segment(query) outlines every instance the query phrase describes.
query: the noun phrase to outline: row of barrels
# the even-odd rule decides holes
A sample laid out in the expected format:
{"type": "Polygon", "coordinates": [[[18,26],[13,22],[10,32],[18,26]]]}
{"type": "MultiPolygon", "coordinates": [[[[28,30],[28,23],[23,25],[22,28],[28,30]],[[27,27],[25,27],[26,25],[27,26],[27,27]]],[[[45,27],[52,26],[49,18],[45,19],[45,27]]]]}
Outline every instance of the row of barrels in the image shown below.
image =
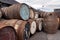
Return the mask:
{"type": "MultiPolygon", "coordinates": [[[[59,27],[60,29],[59,25],[60,27],[59,23],[60,25],[60,21],[59,12],[49,12],[39,11],[41,12],[37,11],[39,12],[35,12],[35,18],[37,20],[36,18],[41,18],[39,19],[43,18],[43,20],[37,24],[41,25],[39,23],[43,22],[42,23],[42,27],[45,32],[50,33],[56,33],[58,29],[59,27]]],[[[41,28],[41,27],[40,26],[40,28],[41,28]]]]}
{"type": "MultiPolygon", "coordinates": [[[[22,19],[23,20],[34,19],[38,17],[39,16],[35,13],[38,13],[34,11],[32,7],[30,7],[26,4],[22,3],[23,4],[14,4],[8,7],[5,7],[1,8],[1,10],[0,14],[2,15],[4,15],[2,16],[6,19],[22,19]],[[3,14],[1,14],[1,13],[2,13],[3,14]]],[[[1,17],[0,16],[0,18],[1,18],[1,17]]]]}
{"type": "Polygon", "coordinates": [[[0,27],[1,29],[0,34],[1,32],[0,36],[1,34],[0,39],[3,40],[23,40],[27,39],[28,36],[26,35],[29,31],[29,29],[26,29],[31,25],[25,21],[19,20],[3,20],[2,22],[1,20],[0,27]],[[26,30],[27,33],[25,33],[26,30]],[[2,36],[2,37],[1,38],[1,36],[2,36]],[[25,39],[25,37],[26,37],[26,38],[25,39]]]}
{"type": "Polygon", "coordinates": [[[1,28],[0,33],[1,37],[0,35],[1,40],[17,40],[15,39],[20,40],[27,40],[30,36],[30,34],[35,34],[36,30],[41,31],[42,29],[43,28],[45,32],[50,33],[56,33],[57,30],[59,25],[59,19],[56,14],[55,12],[38,12],[34,11],[34,9],[30,7],[26,4],[22,3],[24,4],[14,4],[8,7],[1,8],[0,13],[0,18],[3,18],[1,17],[6,18],[4,20],[0,20],[0,30],[1,28]],[[8,37],[8,38],[7,39],[7,37],[8,37]]]}
{"type": "Polygon", "coordinates": [[[38,12],[35,12],[33,8],[28,6],[28,5],[23,3],[21,4],[14,4],[8,7],[5,7],[1,8],[0,13],[0,19],[1,17],[0,22],[0,26],[1,32],[0,30],[1,35],[1,37],[0,35],[1,40],[26,40],[32,35],[36,33],[36,30],[41,31],[42,29],[42,21],[43,19],[42,18],[38,18],[38,12]],[[1,19],[4,18],[4,20],[1,19]],[[11,33],[11,34],[10,35],[10,33],[11,33]],[[7,36],[7,34],[8,34],[8,35],[7,36]],[[8,37],[8,38],[7,39],[7,37],[8,37]]]}
{"type": "Polygon", "coordinates": [[[35,34],[36,30],[38,30],[39,29],[39,31],[41,31],[41,28],[38,28],[41,27],[41,23],[39,21],[36,21],[40,19],[37,19],[37,20],[31,20],[31,19],[27,21],[19,20],[18,19],[10,19],[10,20],[5,20],[5,19],[2,19],[0,20],[0,38],[1,40],[27,40],[30,37],[30,34],[35,34]],[[36,23],[38,23],[38,25],[36,23]],[[38,27],[38,26],[40,26],[38,27]],[[40,23],[40,24],[39,24],[40,23]]]}
{"type": "MultiPolygon", "coordinates": [[[[42,23],[42,27],[45,32],[50,33],[56,33],[58,29],[59,28],[60,28],[59,26],[60,22],[59,13],[57,12],[47,12],[42,11],[34,13],[37,15],[35,15],[36,17],[35,18],[43,18],[42,23]]],[[[37,20],[38,19],[36,19],[36,20],[37,20]]],[[[40,23],[41,23],[41,22],[40,21],[40,23]]]]}
{"type": "MultiPolygon", "coordinates": [[[[39,20],[38,21],[36,20],[38,17],[38,12],[35,12],[33,8],[28,6],[29,5],[23,3],[21,4],[14,4],[8,7],[1,8],[1,14],[3,18],[8,19],[14,19],[27,20],[32,19],[38,22],[39,20]]],[[[33,32],[32,34],[34,34],[33,32]]],[[[35,24],[36,24],[36,23],[35,22],[35,24]]],[[[32,28],[33,28],[33,27],[32,26],[32,28]]],[[[35,28],[35,30],[36,30],[36,29],[35,28]]]]}

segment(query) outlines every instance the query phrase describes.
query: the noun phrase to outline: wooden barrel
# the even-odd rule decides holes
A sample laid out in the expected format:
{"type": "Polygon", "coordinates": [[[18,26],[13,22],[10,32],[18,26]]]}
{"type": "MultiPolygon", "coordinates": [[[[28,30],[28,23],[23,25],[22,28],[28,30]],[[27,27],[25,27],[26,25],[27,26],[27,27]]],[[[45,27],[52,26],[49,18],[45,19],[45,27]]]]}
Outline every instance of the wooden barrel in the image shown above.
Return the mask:
{"type": "Polygon", "coordinates": [[[30,18],[33,19],[34,19],[35,14],[33,8],[30,8],[30,18]]]}
{"type": "Polygon", "coordinates": [[[30,34],[30,26],[29,28],[30,24],[28,23],[26,23],[25,21],[23,22],[22,23],[18,29],[18,35],[19,33],[18,37],[19,35],[19,40],[27,40],[29,38],[30,34]]]}
{"type": "Polygon", "coordinates": [[[7,22],[3,24],[5,24],[5,28],[7,26],[9,26],[15,29],[15,31],[18,37],[18,40],[27,40],[29,38],[30,34],[30,24],[28,22],[20,20],[14,19],[10,20],[7,20],[7,22]]]}
{"type": "Polygon", "coordinates": [[[58,26],[59,22],[58,17],[54,14],[56,13],[48,13],[50,14],[46,17],[45,17],[43,22],[44,30],[45,31],[48,33],[56,33],[57,29],[58,31],[58,26]]]}
{"type": "Polygon", "coordinates": [[[40,11],[39,15],[42,17],[45,17],[46,13],[44,11],[40,11]]]}
{"type": "Polygon", "coordinates": [[[37,20],[36,18],[37,30],[40,31],[42,30],[42,24],[43,18],[38,18],[37,20]]]}
{"type": "MultiPolygon", "coordinates": [[[[15,29],[13,27],[13,25],[12,27],[13,23],[12,21],[8,20],[6,20],[2,19],[0,22],[0,40],[17,40],[17,35],[15,29]],[[11,24],[8,24],[11,23],[12,22],[12,26],[11,24]],[[10,21],[11,22],[9,22],[9,21],[10,21]],[[11,25],[11,26],[10,27],[10,25],[11,25]]],[[[15,19],[14,22],[16,21],[15,19]]]]}
{"type": "Polygon", "coordinates": [[[23,4],[14,4],[8,7],[1,8],[3,13],[5,17],[5,18],[10,19],[14,19],[12,18],[16,19],[20,19],[27,20],[29,19],[30,12],[29,8],[27,4],[21,3],[23,4]]]}
{"type": "Polygon", "coordinates": [[[60,17],[59,19],[59,30],[60,28],[60,17]]]}
{"type": "Polygon", "coordinates": [[[39,18],[39,16],[38,12],[35,12],[35,18],[34,16],[35,19],[39,18]]]}
{"type": "Polygon", "coordinates": [[[58,11],[54,13],[58,14],[57,15],[59,19],[59,30],[60,28],[60,11],[58,11]]]}
{"type": "Polygon", "coordinates": [[[2,11],[0,9],[0,20],[2,16],[2,11]]]}
{"type": "Polygon", "coordinates": [[[6,25],[4,24],[8,21],[3,19],[0,21],[0,29],[4,28],[6,25]]]}
{"type": "MultiPolygon", "coordinates": [[[[14,30],[15,29],[13,29],[9,27],[5,27],[5,28],[0,29],[0,40],[17,40],[17,36],[14,30]]],[[[3,26],[3,25],[2,24],[2,26],[3,26]]]]}
{"type": "Polygon", "coordinates": [[[30,19],[28,21],[30,24],[30,32],[32,35],[36,33],[37,27],[36,22],[34,20],[30,19]]]}
{"type": "Polygon", "coordinates": [[[55,16],[56,14],[53,13],[53,12],[44,12],[44,11],[42,11],[40,12],[40,16],[44,18],[51,15],[51,14],[54,16],[55,16]],[[53,14],[52,13],[53,13],[53,14]]]}

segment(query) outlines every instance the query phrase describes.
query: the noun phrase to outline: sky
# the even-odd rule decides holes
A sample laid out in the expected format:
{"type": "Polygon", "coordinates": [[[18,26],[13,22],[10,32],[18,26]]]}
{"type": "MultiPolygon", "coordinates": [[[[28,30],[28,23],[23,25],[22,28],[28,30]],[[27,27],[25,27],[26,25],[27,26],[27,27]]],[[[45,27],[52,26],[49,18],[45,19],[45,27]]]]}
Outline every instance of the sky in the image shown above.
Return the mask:
{"type": "Polygon", "coordinates": [[[36,9],[39,9],[44,10],[42,9],[46,10],[48,9],[49,11],[49,8],[51,12],[52,9],[60,8],[60,0],[15,0],[21,3],[25,3],[32,7],[36,9]],[[43,8],[43,6],[44,6],[44,7],[43,8]]]}

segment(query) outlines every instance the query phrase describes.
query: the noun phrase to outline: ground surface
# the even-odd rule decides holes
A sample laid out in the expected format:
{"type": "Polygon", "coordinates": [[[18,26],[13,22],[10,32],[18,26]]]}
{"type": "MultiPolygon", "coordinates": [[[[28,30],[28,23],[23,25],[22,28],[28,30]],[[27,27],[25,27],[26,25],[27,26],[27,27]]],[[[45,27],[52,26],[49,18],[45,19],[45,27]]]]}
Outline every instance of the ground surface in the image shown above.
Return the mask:
{"type": "Polygon", "coordinates": [[[29,39],[32,40],[60,40],[60,30],[58,30],[56,34],[47,34],[43,32],[38,32],[29,39]]]}

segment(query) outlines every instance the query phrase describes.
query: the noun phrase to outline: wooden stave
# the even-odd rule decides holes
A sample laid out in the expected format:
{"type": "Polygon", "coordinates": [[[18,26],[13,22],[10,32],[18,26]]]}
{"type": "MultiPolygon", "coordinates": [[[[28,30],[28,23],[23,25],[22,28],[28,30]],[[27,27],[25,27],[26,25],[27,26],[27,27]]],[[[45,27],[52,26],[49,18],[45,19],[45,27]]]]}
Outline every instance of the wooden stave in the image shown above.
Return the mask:
{"type": "Polygon", "coordinates": [[[0,8],[0,20],[2,17],[2,12],[0,8]]]}

